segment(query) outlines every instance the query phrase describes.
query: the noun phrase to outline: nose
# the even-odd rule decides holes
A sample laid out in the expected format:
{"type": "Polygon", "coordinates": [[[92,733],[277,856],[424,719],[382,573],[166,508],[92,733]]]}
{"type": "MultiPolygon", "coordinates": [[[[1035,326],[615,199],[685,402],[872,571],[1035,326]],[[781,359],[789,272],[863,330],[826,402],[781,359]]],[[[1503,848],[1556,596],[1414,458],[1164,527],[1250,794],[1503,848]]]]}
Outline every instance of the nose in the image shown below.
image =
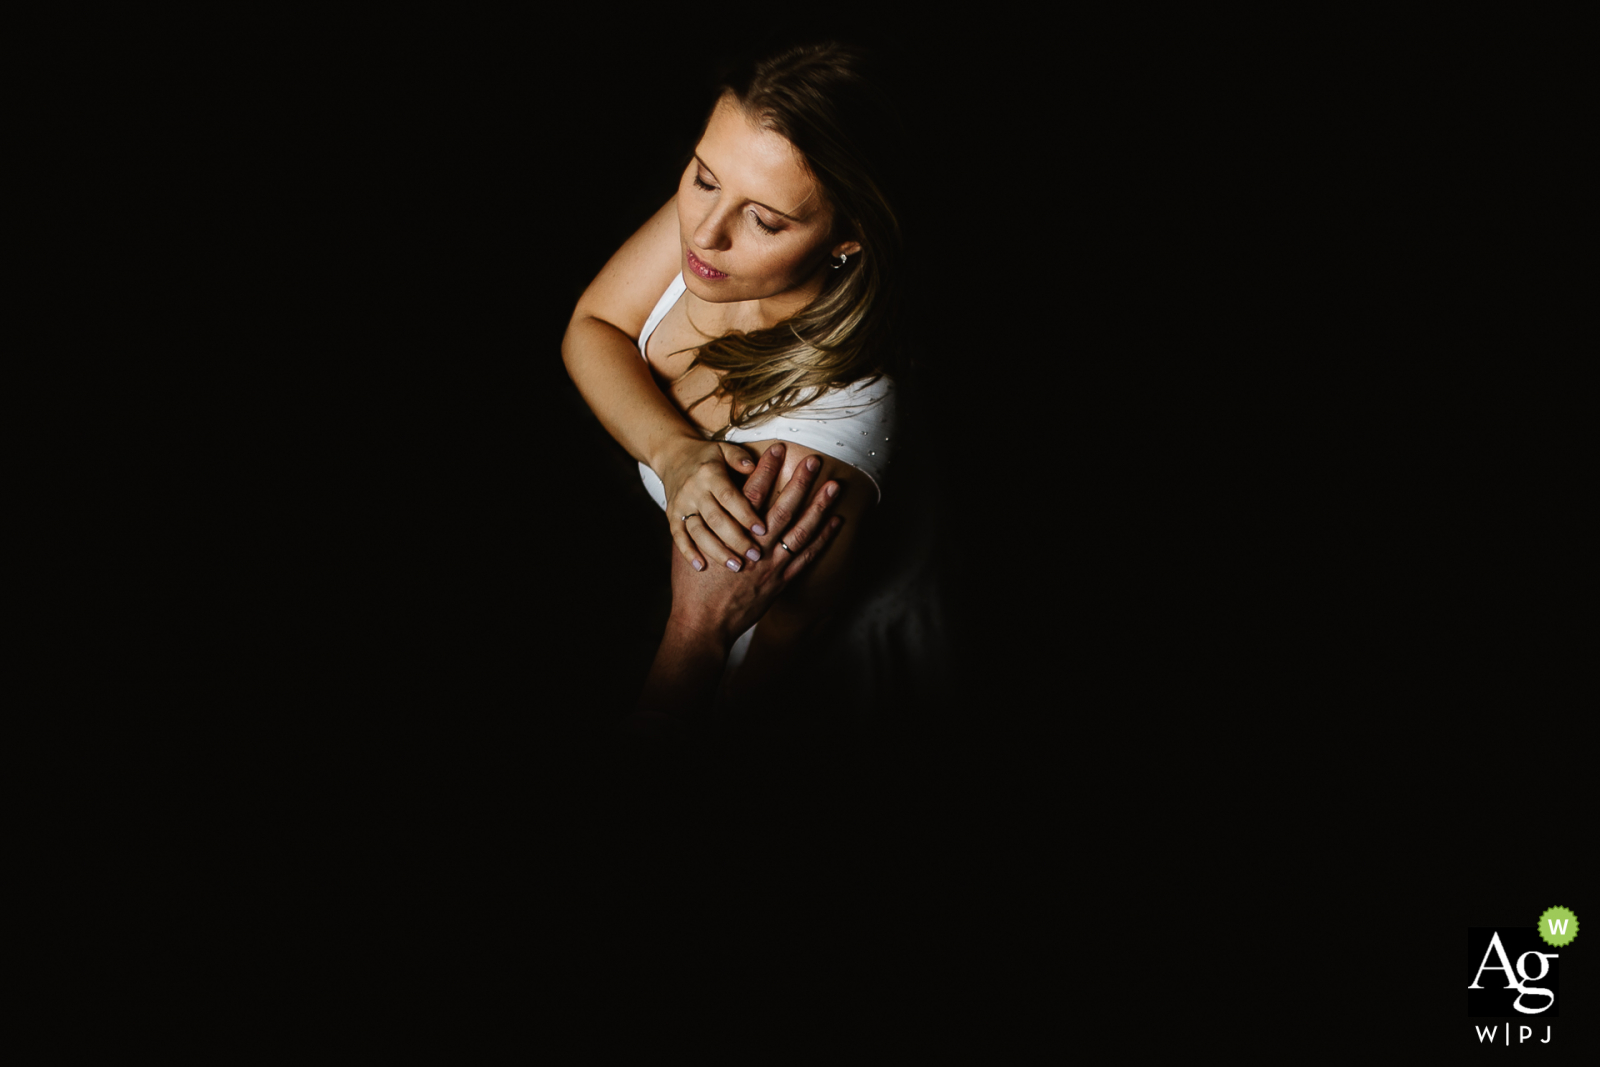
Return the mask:
{"type": "Polygon", "coordinates": [[[713,206],[707,212],[693,233],[694,243],[704,251],[724,251],[730,246],[728,216],[713,206]]]}

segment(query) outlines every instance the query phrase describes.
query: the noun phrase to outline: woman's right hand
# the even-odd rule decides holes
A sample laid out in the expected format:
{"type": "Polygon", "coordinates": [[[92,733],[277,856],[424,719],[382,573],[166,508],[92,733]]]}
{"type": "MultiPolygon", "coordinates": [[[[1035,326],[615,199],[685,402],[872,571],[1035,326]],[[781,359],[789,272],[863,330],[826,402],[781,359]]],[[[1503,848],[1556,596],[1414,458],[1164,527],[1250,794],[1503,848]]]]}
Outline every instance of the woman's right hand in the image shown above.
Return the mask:
{"type": "Polygon", "coordinates": [[[752,505],[730,476],[729,469],[748,476],[757,466],[747,450],[731,442],[687,441],[675,446],[659,473],[667,502],[666,513],[676,547],[694,569],[701,570],[708,566],[725,566],[737,572],[746,562],[760,559],[761,551],[748,532],[764,535],[766,531],[752,505]]]}

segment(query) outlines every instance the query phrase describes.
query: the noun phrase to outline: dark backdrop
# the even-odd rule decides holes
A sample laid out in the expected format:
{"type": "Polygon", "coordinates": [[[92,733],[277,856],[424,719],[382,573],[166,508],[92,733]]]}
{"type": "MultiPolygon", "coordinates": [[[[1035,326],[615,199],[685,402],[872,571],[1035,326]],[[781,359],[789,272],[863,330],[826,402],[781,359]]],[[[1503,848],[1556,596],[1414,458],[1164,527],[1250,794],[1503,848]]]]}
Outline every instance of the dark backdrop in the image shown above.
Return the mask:
{"type": "MultiPolygon", "coordinates": [[[[273,548],[256,578],[227,574],[266,598],[270,641],[303,642],[275,674],[313,673],[367,703],[384,702],[383,728],[433,729],[417,701],[446,700],[484,728],[586,735],[632,693],[637,648],[655,635],[617,628],[660,583],[653,513],[626,489],[632,465],[582,406],[560,363],[559,342],[574,300],[608,255],[669,194],[723,64],[773,31],[551,33],[526,26],[341,28],[257,59],[239,93],[214,106],[221,186],[203,186],[220,266],[200,272],[225,341],[208,373],[221,390],[209,413],[239,456],[239,530],[273,548]],[[616,642],[629,642],[629,669],[618,669],[616,642]]],[[[1003,734],[1141,700],[1218,651],[1247,656],[1239,565],[1285,533],[1288,510],[1256,503],[1290,488],[1288,470],[1317,460],[1271,432],[1297,421],[1306,377],[1285,374],[1283,322],[1301,308],[1275,277],[1288,245],[1307,236],[1304,215],[1282,212],[1299,145],[1263,93],[1151,31],[1095,25],[1042,45],[1020,32],[845,23],[891,61],[915,131],[913,221],[924,467],[950,596],[957,685],[926,721],[1003,734]]],[[[1265,606],[1291,597],[1295,576],[1283,574],[1265,606]]]]}
{"type": "MultiPolygon", "coordinates": [[[[686,15],[646,25],[606,17],[567,27],[427,21],[254,27],[142,112],[141,136],[176,163],[155,202],[183,210],[181,240],[143,213],[175,255],[185,341],[157,373],[182,415],[150,430],[166,451],[139,476],[171,563],[141,571],[159,690],[188,711],[159,721],[229,806],[176,796],[177,823],[227,817],[277,902],[316,904],[322,891],[294,872],[331,866],[367,887],[340,906],[351,930],[448,911],[449,935],[505,946],[542,918],[510,903],[553,866],[620,915],[638,915],[639,898],[748,907],[786,892],[863,907],[860,884],[892,885],[891,948],[909,949],[924,918],[943,914],[944,946],[1008,943],[961,895],[995,844],[1013,866],[1050,865],[1062,846],[1037,818],[1064,794],[1086,818],[1119,819],[1095,783],[1134,769],[1159,721],[1161,746],[1230,743],[1240,709],[1320,698],[1295,608],[1312,579],[1285,547],[1306,529],[1348,521],[1314,486],[1326,458],[1316,427],[1325,331],[1303,326],[1324,311],[1295,266],[1344,208],[1306,209],[1324,132],[1341,114],[1282,91],[1302,52],[1254,57],[1223,29],[1080,22],[1043,36],[1034,25],[868,22],[819,27],[874,44],[892,61],[915,134],[918,484],[937,528],[937,571],[948,587],[951,686],[917,707],[900,707],[874,740],[826,745],[827,768],[792,753],[670,755],[620,764],[603,731],[637,689],[661,612],[660,512],[643,497],[633,464],[590,417],[564,373],[558,347],[575,299],[611,252],[668,196],[724,61],[770,36],[771,26],[686,15]],[[417,907],[419,886],[440,883],[471,908],[417,907]],[[716,827],[686,847],[659,826],[716,827]],[[736,900],[716,874],[739,859],[736,900]]],[[[1006,884],[1025,894],[1032,875],[1007,868],[1006,884]]]]}

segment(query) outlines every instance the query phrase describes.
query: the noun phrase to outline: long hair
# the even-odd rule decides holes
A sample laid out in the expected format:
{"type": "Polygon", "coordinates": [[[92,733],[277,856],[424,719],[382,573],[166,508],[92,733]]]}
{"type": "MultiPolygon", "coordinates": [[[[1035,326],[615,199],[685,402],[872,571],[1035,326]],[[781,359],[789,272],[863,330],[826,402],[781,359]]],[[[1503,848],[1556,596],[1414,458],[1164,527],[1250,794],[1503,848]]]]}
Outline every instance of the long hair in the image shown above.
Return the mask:
{"type": "Polygon", "coordinates": [[[903,126],[891,100],[862,76],[863,55],[855,49],[831,43],[794,47],[740,70],[722,85],[722,95],[730,93],[748,117],[788,140],[800,153],[834,212],[835,237],[859,241],[862,251],[839,270],[827,270],[823,290],[809,306],[773,327],[720,337],[702,345],[688,369],[703,365],[720,373],[719,386],[695,404],[711,398],[731,398],[731,430],[788,413],[836,388],[898,371],[902,361],[897,325],[901,309],[892,283],[904,249],[899,221],[887,193],[888,173],[903,139],[903,126]]]}

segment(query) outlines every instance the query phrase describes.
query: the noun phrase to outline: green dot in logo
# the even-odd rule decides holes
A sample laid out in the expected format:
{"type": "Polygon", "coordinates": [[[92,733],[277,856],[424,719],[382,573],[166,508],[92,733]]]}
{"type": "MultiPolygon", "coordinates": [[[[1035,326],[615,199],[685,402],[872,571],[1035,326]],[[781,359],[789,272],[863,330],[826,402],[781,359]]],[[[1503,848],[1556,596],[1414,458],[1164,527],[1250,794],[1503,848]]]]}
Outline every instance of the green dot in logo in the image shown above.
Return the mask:
{"type": "Polygon", "coordinates": [[[1578,919],[1572,911],[1564,907],[1557,906],[1547,909],[1540,917],[1538,924],[1540,937],[1549,945],[1559,947],[1570,944],[1578,934],[1578,919]]]}

